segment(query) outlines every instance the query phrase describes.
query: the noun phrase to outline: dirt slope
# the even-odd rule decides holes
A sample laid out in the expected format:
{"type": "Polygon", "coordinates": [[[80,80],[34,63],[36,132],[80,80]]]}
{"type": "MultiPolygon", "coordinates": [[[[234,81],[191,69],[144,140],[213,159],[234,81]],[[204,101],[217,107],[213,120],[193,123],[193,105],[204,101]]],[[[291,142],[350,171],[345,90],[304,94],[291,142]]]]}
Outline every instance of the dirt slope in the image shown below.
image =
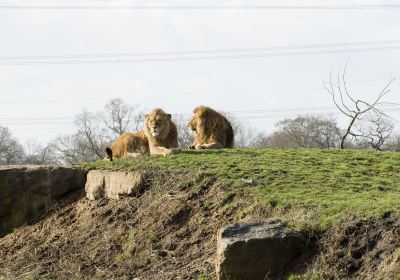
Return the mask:
{"type": "Polygon", "coordinates": [[[321,279],[388,279],[400,279],[400,220],[395,216],[389,213],[380,218],[371,218],[367,220],[351,219],[345,221],[340,225],[325,233],[320,242],[321,250],[323,253],[318,256],[312,265],[309,273],[314,269],[321,279]]]}
{"type": "MultiPolygon", "coordinates": [[[[148,189],[139,197],[126,197],[119,201],[106,200],[88,201],[81,192],[72,194],[34,224],[19,229],[0,240],[0,279],[132,279],[136,277],[143,279],[214,279],[214,258],[216,243],[215,239],[217,230],[233,220],[240,207],[246,206],[246,196],[230,196],[224,185],[219,183],[217,179],[209,176],[199,177],[188,174],[153,174],[148,183],[148,189]]],[[[387,215],[380,218],[372,218],[368,220],[351,219],[327,231],[316,235],[310,233],[311,239],[318,237],[315,242],[310,242],[310,248],[317,248],[315,257],[303,259],[309,263],[300,264],[295,279],[396,279],[399,271],[400,221],[393,215],[387,215]]],[[[259,210],[248,214],[245,219],[268,218],[272,215],[270,209],[259,210]]]]}
{"type": "Polygon", "coordinates": [[[211,188],[212,181],[202,181],[196,189],[185,184],[185,179],[181,177],[183,184],[166,189],[174,182],[165,178],[161,179],[164,190],[157,189],[157,184],[138,198],[127,197],[119,201],[103,200],[93,202],[85,199],[83,193],[75,193],[36,224],[22,228],[0,240],[0,275],[16,279],[24,279],[28,277],[66,279],[96,278],[103,279],[131,279],[135,276],[139,276],[143,279],[197,279],[201,274],[213,276],[213,258],[215,243],[215,231],[227,221],[220,217],[220,207],[223,199],[222,192],[217,188],[211,188]]]}

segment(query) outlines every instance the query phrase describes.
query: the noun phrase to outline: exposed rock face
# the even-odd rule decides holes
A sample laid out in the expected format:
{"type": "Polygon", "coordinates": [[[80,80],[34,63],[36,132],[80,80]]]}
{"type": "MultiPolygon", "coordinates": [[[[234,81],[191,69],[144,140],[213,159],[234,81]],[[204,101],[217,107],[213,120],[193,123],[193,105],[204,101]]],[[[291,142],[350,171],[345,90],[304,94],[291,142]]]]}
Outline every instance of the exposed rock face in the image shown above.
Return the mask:
{"type": "Polygon", "coordinates": [[[135,195],[139,194],[143,189],[145,185],[144,174],[137,172],[111,171],[99,170],[95,170],[89,172],[87,176],[87,180],[85,188],[86,193],[86,197],[91,200],[95,200],[100,198],[105,197],[112,199],[120,199],[120,196],[135,195]]]}
{"type": "Polygon", "coordinates": [[[300,233],[291,231],[278,221],[267,220],[267,221],[241,223],[229,226],[220,230],[218,234],[217,247],[217,260],[216,267],[219,280],[250,280],[279,279],[279,277],[302,253],[304,246],[304,238],[300,233]]]}
{"type": "Polygon", "coordinates": [[[72,167],[50,166],[6,166],[0,168],[0,236],[5,234],[11,231],[15,228],[28,222],[42,214],[54,201],[62,197],[63,195],[76,189],[83,188],[85,183],[85,174],[78,168],[72,167]]]}

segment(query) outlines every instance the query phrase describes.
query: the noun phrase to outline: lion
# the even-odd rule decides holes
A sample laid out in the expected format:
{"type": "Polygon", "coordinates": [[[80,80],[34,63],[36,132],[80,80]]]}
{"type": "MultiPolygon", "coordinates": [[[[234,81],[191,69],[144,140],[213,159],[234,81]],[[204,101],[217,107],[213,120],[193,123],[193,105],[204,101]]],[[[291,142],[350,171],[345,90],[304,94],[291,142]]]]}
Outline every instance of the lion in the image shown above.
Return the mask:
{"type": "Polygon", "coordinates": [[[144,131],[140,131],[135,133],[124,133],[117,138],[111,146],[106,148],[106,154],[104,160],[108,160],[112,161],[114,158],[131,157],[136,157],[144,155],[149,154],[149,145],[146,137],[144,131]]]}
{"type": "Polygon", "coordinates": [[[165,113],[162,109],[156,108],[149,113],[145,115],[145,134],[147,138],[151,155],[167,155],[179,153],[181,149],[178,149],[178,134],[176,125],[172,122],[171,118],[171,114],[165,113]]]}
{"type": "Polygon", "coordinates": [[[229,121],[223,115],[208,107],[204,106],[200,106],[194,109],[194,115],[191,119],[188,125],[189,130],[190,130],[194,133],[195,137],[193,144],[189,145],[189,149],[211,149],[232,148],[234,143],[234,133],[231,125],[229,121]]]}

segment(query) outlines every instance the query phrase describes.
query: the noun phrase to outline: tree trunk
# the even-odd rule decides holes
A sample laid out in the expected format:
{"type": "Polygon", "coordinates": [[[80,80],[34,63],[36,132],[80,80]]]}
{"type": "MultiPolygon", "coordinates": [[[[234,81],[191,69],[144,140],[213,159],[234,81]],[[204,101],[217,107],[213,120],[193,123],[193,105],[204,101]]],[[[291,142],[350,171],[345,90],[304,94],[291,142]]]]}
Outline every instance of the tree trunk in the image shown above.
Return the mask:
{"type": "Polygon", "coordinates": [[[340,149],[344,149],[344,146],[345,140],[350,133],[352,127],[358,115],[359,114],[355,114],[352,118],[351,121],[348,126],[345,133],[341,138],[340,143],[340,149]]]}

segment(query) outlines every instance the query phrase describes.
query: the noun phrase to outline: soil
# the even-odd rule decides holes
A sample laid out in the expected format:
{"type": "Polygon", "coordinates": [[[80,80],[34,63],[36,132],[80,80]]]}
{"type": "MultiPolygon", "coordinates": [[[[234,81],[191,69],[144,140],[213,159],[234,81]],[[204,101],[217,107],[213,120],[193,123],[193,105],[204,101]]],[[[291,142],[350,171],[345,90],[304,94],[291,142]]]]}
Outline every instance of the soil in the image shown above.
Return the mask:
{"type": "MultiPolygon", "coordinates": [[[[216,278],[214,264],[216,244],[216,234],[218,229],[233,221],[235,207],[223,207],[234,198],[226,195],[224,188],[213,178],[198,178],[188,175],[167,174],[152,176],[148,183],[148,189],[138,197],[125,197],[118,201],[105,199],[94,201],[87,200],[82,192],[71,193],[66,199],[30,225],[27,225],[0,239],[0,279],[135,279],[212,279],[216,278]]],[[[296,265],[295,271],[302,271],[306,276],[319,275],[321,279],[397,279],[400,238],[400,221],[393,215],[388,214],[380,218],[373,218],[366,220],[350,219],[330,230],[313,237],[316,241],[309,245],[318,250],[315,257],[304,256],[302,263],[296,265]]]]}
{"type": "Polygon", "coordinates": [[[381,218],[370,218],[365,220],[354,218],[345,221],[328,232],[324,233],[320,241],[320,250],[322,253],[317,257],[309,271],[309,275],[313,272],[317,274],[323,279],[400,279],[400,219],[396,216],[390,213],[386,213],[381,218]]]}
{"type": "Polygon", "coordinates": [[[0,239],[0,277],[15,279],[94,279],[131,279],[135,277],[142,279],[197,279],[203,274],[214,278],[214,254],[216,245],[215,236],[216,230],[226,224],[230,218],[221,218],[224,199],[223,192],[220,188],[213,186],[213,179],[202,180],[196,187],[190,186],[196,179],[177,177],[173,179],[180,179],[183,183],[179,184],[166,178],[159,178],[151,183],[164,182],[160,186],[154,186],[139,197],[126,197],[118,201],[105,199],[94,201],[87,200],[82,192],[72,194],[34,224],[25,226],[0,239]]]}

